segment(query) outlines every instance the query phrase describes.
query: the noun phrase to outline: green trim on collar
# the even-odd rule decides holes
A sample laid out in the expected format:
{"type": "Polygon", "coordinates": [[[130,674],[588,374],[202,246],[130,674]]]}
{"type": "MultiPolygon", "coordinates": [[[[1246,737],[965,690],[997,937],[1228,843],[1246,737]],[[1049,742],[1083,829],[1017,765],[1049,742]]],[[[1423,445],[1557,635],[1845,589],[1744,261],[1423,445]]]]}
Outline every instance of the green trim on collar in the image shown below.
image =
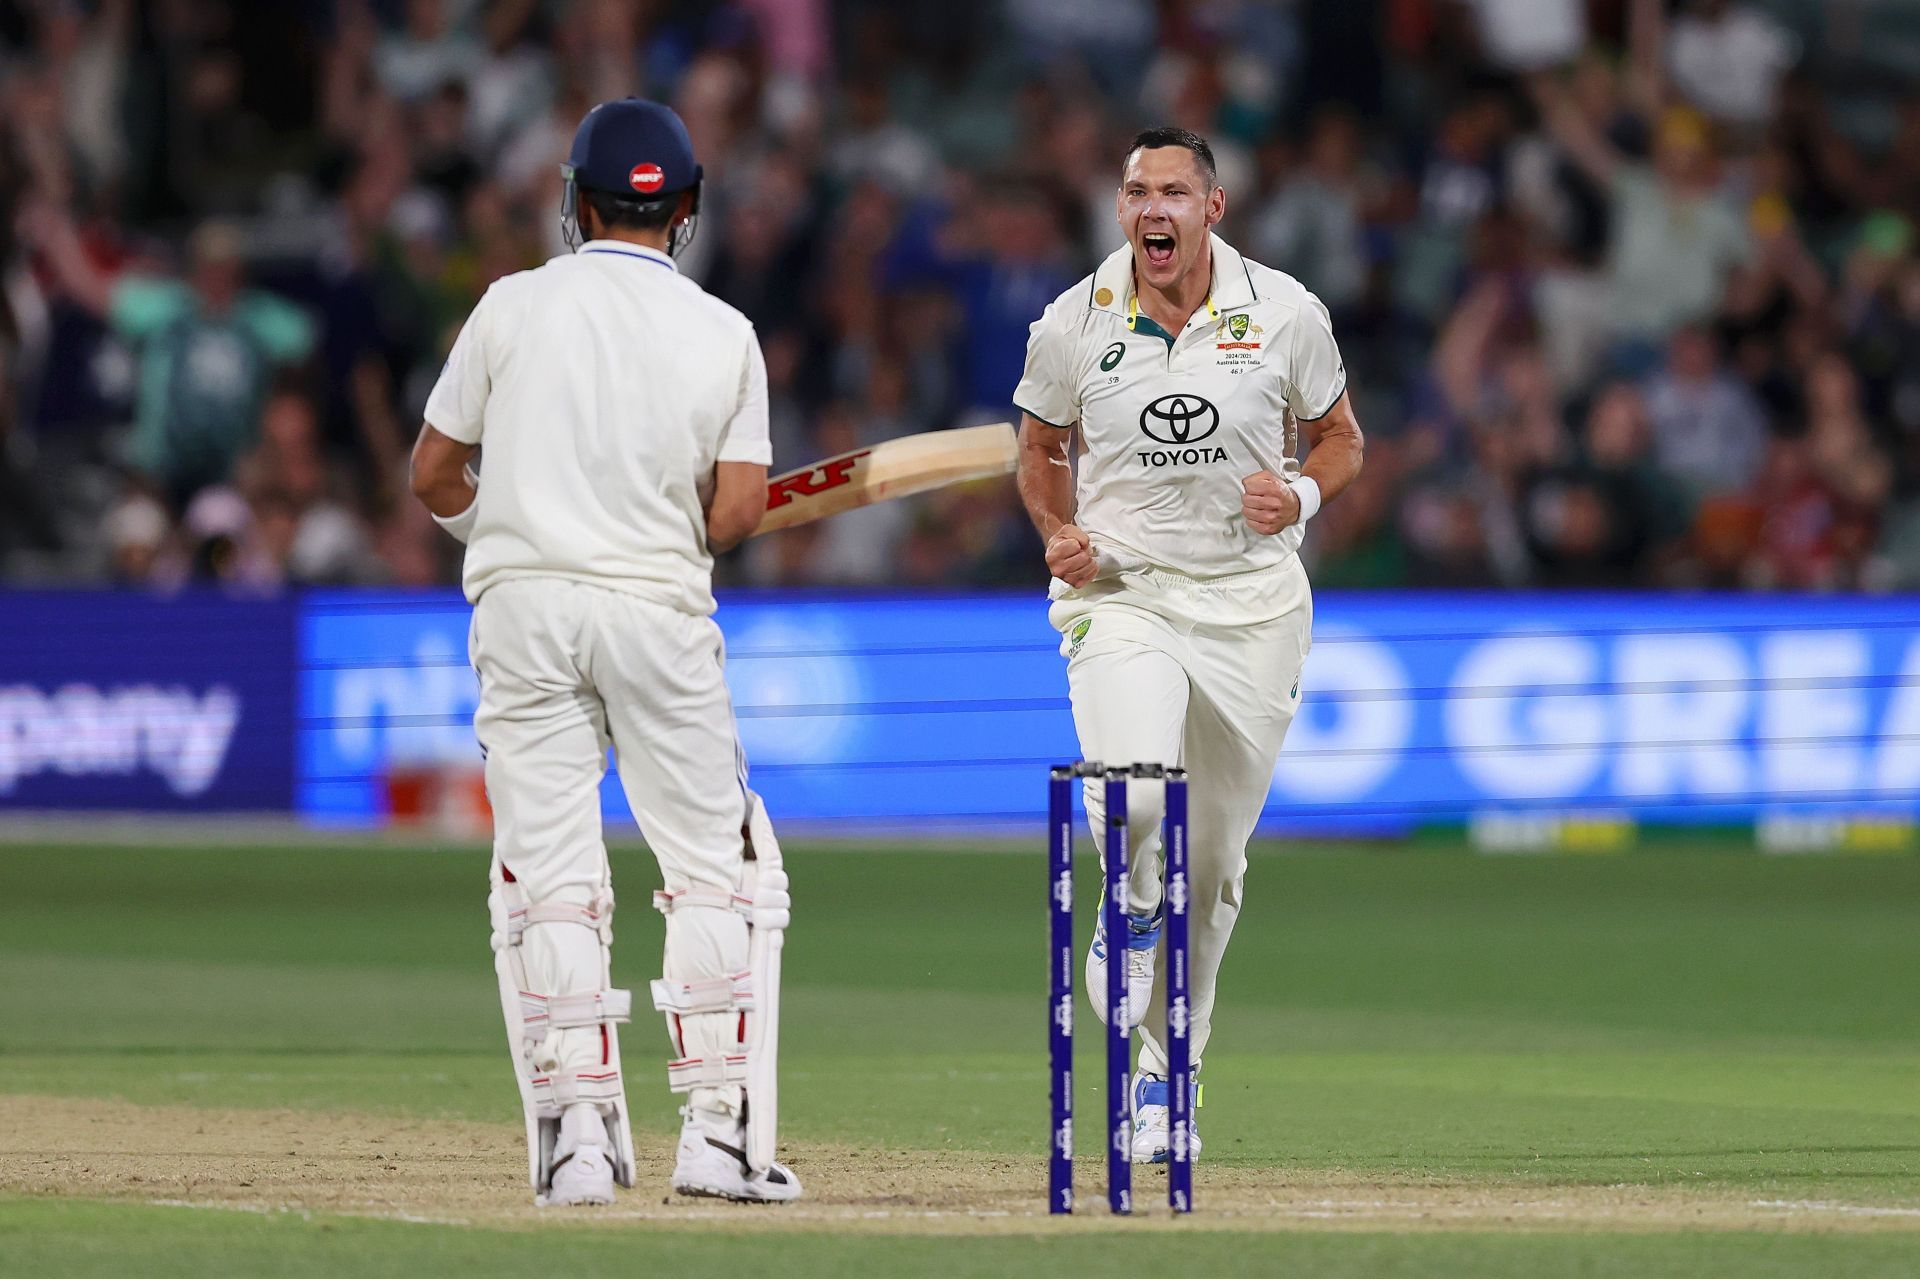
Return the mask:
{"type": "Polygon", "coordinates": [[[1169,333],[1148,315],[1141,313],[1131,317],[1128,323],[1130,331],[1158,337],[1165,341],[1170,351],[1175,344],[1175,336],[1169,333]]]}

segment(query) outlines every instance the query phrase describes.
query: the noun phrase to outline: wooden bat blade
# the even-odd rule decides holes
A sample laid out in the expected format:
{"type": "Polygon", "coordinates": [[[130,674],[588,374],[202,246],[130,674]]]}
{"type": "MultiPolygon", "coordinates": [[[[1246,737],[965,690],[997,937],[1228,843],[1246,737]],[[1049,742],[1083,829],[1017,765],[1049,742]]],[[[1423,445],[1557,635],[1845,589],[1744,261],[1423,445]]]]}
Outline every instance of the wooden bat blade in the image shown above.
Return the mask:
{"type": "Polygon", "coordinates": [[[1011,473],[1017,465],[1017,438],[1010,422],[924,433],[886,441],[867,449],[851,451],[770,479],[768,509],[754,535],[802,524],[879,501],[911,495],[962,482],[1011,473]]]}

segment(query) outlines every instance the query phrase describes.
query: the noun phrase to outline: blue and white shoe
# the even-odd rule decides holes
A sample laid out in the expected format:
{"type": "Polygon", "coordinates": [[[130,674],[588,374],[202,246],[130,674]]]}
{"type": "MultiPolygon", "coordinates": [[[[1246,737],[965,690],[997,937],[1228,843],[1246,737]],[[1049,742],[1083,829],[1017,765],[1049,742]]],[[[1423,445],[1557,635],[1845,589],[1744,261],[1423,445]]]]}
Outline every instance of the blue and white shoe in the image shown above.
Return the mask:
{"type": "MultiPolygon", "coordinates": [[[[1132,1158],[1135,1163],[1164,1163],[1168,1161],[1170,1134],[1170,1082],[1165,1076],[1136,1072],[1133,1079],[1131,1097],[1134,1120],[1132,1158]]],[[[1202,1147],[1197,1119],[1201,1093],[1196,1073],[1190,1081],[1190,1113],[1193,1119],[1190,1129],[1190,1158],[1197,1160],[1202,1147]]]]}
{"type": "MultiPolygon", "coordinates": [[[[1150,1001],[1154,979],[1157,947],[1161,929],[1161,915],[1157,912],[1152,915],[1128,915],[1128,934],[1126,947],[1128,1018],[1129,1028],[1137,1027],[1150,1001]]],[[[1106,994],[1107,953],[1104,903],[1097,916],[1098,922],[1085,967],[1088,994],[1097,1018],[1103,1025],[1107,1023],[1106,994]]]]}

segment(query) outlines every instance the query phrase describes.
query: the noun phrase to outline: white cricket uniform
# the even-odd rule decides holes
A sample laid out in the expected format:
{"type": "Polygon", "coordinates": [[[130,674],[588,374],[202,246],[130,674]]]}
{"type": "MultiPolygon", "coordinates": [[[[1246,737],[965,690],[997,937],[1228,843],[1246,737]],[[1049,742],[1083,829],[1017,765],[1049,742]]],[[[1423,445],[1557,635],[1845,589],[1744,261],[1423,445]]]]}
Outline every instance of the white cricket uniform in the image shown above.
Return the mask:
{"type": "MultiPolygon", "coordinates": [[[[1055,427],[1078,430],[1076,523],[1089,535],[1099,565],[1096,580],[1078,591],[1055,579],[1049,620],[1059,631],[1083,757],[1113,763],[1144,761],[1184,766],[1190,774],[1192,1044],[1196,1063],[1208,1040],[1218,968],[1241,904],[1246,846],[1268,793],[1275,761],[1299,702],[1299,678],[1311,641],[1312,596],[1297,553],[1304,531],[1298,524],[1270,537],[1252,531],[1241,516],[1242,480],[1263,469],[1289,480],[1300,475],[1300,423],[1325,416],[1345,393],[1345,372],[1324,306],[1295,279],[1245,258],[1214,235],[1212,292],[1179,334],[1168,335],[1137,309],[1129,245],[1052,303],[1031,329],[1025,373],[1013,399],[1023,412],[1055,427]]],[[[1161,899],[1160,784],[1134,782],[1130,794],[1129,912],[1152,913],[1161,899]]],[[[1164,989],[1157,976],[1153,1002],[1138,1020],[1143,1038],[1142,1069],[1164,1074],[1164,989]]],[[[1103,789],[1090,782],[1083,791],[1096,843],[1103,843],[1103,789]]]]}
{"type": "MultiPolygon", "coordinates": [[[[750,322],[679,274],[669,255],[624,242],[592,241],[577,252],[495,282],[466,323],[424,411],[427,424],[456,441],[482,446],[476,518],[464,561],[465,592],[474,605],[469,650],[482,687],[476,722],[496,826],[492,893],[496,953],[515,937],[525,973],[501,971],[510,1032],[518,1024],[510,977],[543,997],[604,990],[612,892],[597,795],[611,744],[630,805],[659,864],[667,896],[691,908],[668,910],[666,979],[682,984],[733,981],[747,970],[748,928],[741,906],[745,828],[752,803],[724,676],[701,497],[718,463],[770,461],[764,363],[750,322]]],[[[738,1106],[735,1017],[717,1008],[669,1019],[674,1079],[709,1087],[695,1102],[738,1106]]],[[[603,1025],[553,1031],[535,1082],[572,1075],[578,1095],[611,1103],[618,1084],[617,1048],[603,1025]]]]}

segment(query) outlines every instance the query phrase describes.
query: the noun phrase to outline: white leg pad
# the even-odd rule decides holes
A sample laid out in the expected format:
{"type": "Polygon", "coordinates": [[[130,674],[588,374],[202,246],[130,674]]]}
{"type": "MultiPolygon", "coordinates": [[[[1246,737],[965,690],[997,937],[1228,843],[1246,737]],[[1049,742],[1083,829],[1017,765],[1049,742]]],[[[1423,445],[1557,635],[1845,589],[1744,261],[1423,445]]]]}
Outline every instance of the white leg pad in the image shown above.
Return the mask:
{"type": "Polygon", "coordinates": [[[735,894],[696,889],[655,895],[655,905],[667,917],[666,976],[650,984],[655,1008],[664,1013],[674,1056],[667,1067],[670,1090],[690,1094],[689,1105],[739,1113],[747,1069],[746,1026],[755,1002],[752,974],[746,969],[748,938],[746,902],[735,894]]]}
{"type": "Polygon", "coordinates": [[[493,864],[489,899],[496,973],[527,1125],[530,1182],[537,1193],[549,1190],[562,1113],[570,1106],[589,1103],[600,1112],[608,1135],[609,1150],[618,1183],[631,1188],[634,1178],[633,1146],[621,1072],[617,1025],[631,1019],[631,993],[608,986],[613,896],[606,886],[590,905],[528,901],[519,884],[507,878],[497,857],[493,864]],[[552,983],[529,971],[528,930],[548,927],[564,930],[540,939],[547,949],[593,947],[598,989],[542,994],[552,983]]]}

